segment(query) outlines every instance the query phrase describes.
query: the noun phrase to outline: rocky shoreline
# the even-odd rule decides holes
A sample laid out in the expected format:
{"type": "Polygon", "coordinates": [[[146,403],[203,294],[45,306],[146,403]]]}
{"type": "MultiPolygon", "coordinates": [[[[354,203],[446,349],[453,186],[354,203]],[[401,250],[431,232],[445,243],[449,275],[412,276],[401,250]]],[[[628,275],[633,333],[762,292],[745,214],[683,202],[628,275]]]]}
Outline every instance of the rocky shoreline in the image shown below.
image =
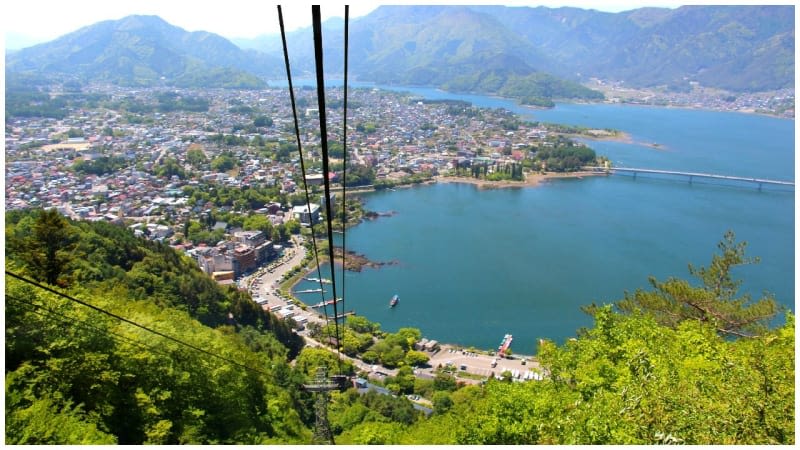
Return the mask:
{"type": "Polygon", "coordinates": [[[395,260],[387,262],[378,262],[370,260],[365,256],[349,250],[343,253],[343,249],[339,247],[334,247],[334,258],[336,263],[342,265],[347,270],[354,272],[361,272],[365,267],[376,269],[386,266],[397,265],[399,262],[395,260]]]}

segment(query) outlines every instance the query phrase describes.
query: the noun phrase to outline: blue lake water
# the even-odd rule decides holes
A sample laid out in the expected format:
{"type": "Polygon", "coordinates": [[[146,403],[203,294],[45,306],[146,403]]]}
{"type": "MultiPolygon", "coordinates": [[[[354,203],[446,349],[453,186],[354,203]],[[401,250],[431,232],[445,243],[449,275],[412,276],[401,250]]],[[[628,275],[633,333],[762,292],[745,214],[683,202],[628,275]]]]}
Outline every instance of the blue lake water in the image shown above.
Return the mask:
{"type": "MultiPolygon", "coordinates": [[[[610,303],[639,288],[649,289],[648,276],[690,278],[686,265],[706,266],[727,229],[748,243],[748,255],[761,257],[761,264],[741,268],[734,273],[745,281],[741,289],[757,297],[766,291],[794,310],[794,228],[794,190],[681,182],[643,177],[614,176],[556,181],[534,188],[480,190],[470,185],[443,184],[365,195],[368,210],[395,211],[396,215],[361,224],[347,232],[347,247],[378,261],[398,261],[396,265],[337,276],[337,294],[345,293],[345,310],[354,310],[392,332],[404,326],[419,327],[427,338],[483,348],[495,348],[505,333],[513,333],[516,353],[534,353],[538,337],[561,341],[575,335],[578,328],[591,325],[591,319],[580,311],[581,304],[610,303]],[[395,293],[401,296],[399,306],[389,309],[388,301],[395,293]]],[[[426,88],[401,88],[427,98],[452,98],[470,101],[477,106],[501,107],[517,112],[527,119],[622,130],[630,135],[634,143],[588,142],[596,150],[621,166],[693,171],[794,181],[794,121],[754,115],[693,110],[610,105],[559,104],[552,110],[537,110],[521,107],[509,100],[473,95],[459,95],[426,88]],[[644,144],[658,142],[659,150],[644,144]]],[[[310,296],[307,302],[316,304],[318,297],[310,296]]]]}

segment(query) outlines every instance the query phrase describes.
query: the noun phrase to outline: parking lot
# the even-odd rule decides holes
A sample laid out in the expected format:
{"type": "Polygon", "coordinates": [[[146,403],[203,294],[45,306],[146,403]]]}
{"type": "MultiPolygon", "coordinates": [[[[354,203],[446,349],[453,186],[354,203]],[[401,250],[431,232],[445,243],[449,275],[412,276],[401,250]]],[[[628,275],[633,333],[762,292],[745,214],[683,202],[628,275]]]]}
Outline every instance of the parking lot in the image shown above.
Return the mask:
{"type": "MultiPolygon", "coordinates": [[[[541,372],[541,366],[529,356],[517,355],[510,358],[502,358],[486,354],[468,352],[457,347],[443,346],[440,350],[432,356],[429,362],[432,371],[440,367],[453,366],[457,372],[461,371],[482,377],[497,376],[506,371],[510,372],[514,378],[518,380],[531,379],[535,379],[541,372]]],[[[462,381],[477,382],[480,380],[471,380],[465,377],[462,381]]]]}

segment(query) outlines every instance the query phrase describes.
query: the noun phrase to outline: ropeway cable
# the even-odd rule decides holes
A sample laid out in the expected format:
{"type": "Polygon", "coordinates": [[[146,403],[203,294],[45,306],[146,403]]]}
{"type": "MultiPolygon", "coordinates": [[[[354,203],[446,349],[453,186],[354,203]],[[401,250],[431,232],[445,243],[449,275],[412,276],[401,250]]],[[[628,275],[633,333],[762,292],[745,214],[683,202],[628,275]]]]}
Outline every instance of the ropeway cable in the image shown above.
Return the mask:
{"type": "Polygon", "coordinates": [[[326,224],[328,239],[330,264],[332,277],[331,281],[334,300],[333,305],[335,330],[337,342],[337,354],[341,365],[339,318],[337,306],[335,267],[332,226],[332,215],[330,189],[329,160],[328,142],[326,119],[324,79],[321,16],[319,5],[312,5],[312,15],[315,55],[317,87],[317,92],[320,120],[320,128],[325,198],[326,215],[327,219],[326,224]]]}
{"type": "MultiPolygon", "coordinates": [[[[324,289],[320,267],[316,239],[313,230],[314,222],[311,215],[310,204],[310,198],[302,149],[296,105],[292,81],[285,30],[281,6],[277,5],[278,14],[287,76],[297,143],[306,200],[306,204],[311,230],[311,235],[312,245],[315,263],[317,270],[317,276],[319,280],[321,301],[326,325],[326,329],[329,322],[326,302],[324,296],[324,289]]],[[[336,296],[334,291],[333,302],[335,313],[336,300],[336,296]]],[[[331,271],[333,280],[335,278],[335,273],[331,271]]]]}
{"type": "Polygon", "coordinates": [[[348,153],[347,144],[347,110],[348,88],[348,63],[349,41],[349,5],[345,5],[344,28],[344,65],[343,104],[343,164],[342,191],[342,292],[342,312],[346,311],[345,304],[346,295],[345,288],[346,257],[347,253],[346,240],[347,216],[346,192],[347,178],[347,157],[348,153]]]}

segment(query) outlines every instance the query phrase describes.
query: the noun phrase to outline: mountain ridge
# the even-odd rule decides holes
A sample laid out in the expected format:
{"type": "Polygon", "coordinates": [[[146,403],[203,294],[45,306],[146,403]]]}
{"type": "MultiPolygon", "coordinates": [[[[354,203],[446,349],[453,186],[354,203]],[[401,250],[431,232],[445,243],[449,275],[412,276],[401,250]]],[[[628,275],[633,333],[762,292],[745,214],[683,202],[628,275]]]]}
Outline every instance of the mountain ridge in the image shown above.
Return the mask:
{"type": "MultiPolygon", "coordinates": [[[[524,91],[521,97],[537,97],[548,91],[552,98],[597,98],[595,93],[579,85],[593,78],[623,82],[625,86],[687,91],[692,83],[737,92],[758,92],[794,87],[794,6],[685,6],[674,9],[644,8],[615,13],[576,8],[481,6],[380,6],[368,15],[350,21],[349,71],[354,78],[380,83],[433,86],[453,90],[500,94],[524,91]],[[543,89],[541,81],[546,79],[552,89],[543,89]],[[519,79],[529,88],[520,89],[519,79]]],[[[203,31],[188,32],[155,16],[129,16],[119,20],[95,23],[49,42],[6,54],[7,71],[52,73],[131,85],[171,84],[177,86],[262,88],[266,79],[284,76],[283,57],[279,35],[265,35],[239,43],[262,49],[242,48],[221,36],[203,31]]],[[[304,28],[287,34],[293,74],[314,72],[311,28],[304,28]]],[[[330,19],[323,24],[326,73],[343,73],[342,20],[330,19]]]]}
{"type": "Polygon", "coordinates": [[[24,72],[33,71],[60,74],[74,74],[83,78],[115,82],[124,85],[146,86],[164,81],[177,85],[195,85],[197,78],[206,79],[206,87],[263,87],[267,84],[260,78],[270,73],[277,60],[265,54],[240,49],[223,37],[204,31],[188,32],[172,25],[157,16],[132,15],[122,19],[105,21],[87,26],[49,42],[24,49],[6,57],[7,70],[24,72]]]}

